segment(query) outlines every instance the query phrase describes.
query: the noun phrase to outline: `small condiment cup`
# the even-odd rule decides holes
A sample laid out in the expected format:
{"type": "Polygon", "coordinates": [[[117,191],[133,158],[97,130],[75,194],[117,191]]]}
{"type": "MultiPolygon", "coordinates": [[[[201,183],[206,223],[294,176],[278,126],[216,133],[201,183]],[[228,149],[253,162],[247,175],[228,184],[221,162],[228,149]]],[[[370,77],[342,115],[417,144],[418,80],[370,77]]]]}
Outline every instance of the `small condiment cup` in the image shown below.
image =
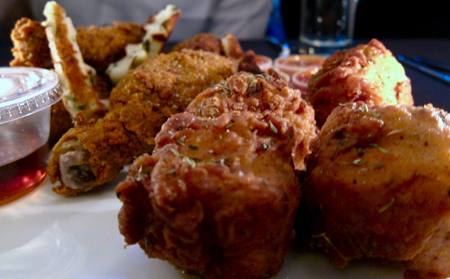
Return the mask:
{"type": "Polygon", "coordinates": [[[273,61],[270,57],[262,55],[256,55],[255,60],[256,58],[256,62],[261,71],[264,72],[273,67],[273,61]]]}
{"type": "Polygon", "coordinates": [[[305,97],[307,91],[308,83],[310,79],[314,74],[318,72],[319,68],[315,68],[311,69],[302,71],[298,71],[292,76],[291,85],[292,88],[301,90],[302,96],[303,97],[305,97]]]}
{"type": "Polygon", "coordinates": [[[297,72],[302,71],[306,71],[321,67],[326,58],[326,57],[319,55],[303,55],[298,54],[294,55],[290,55],[286,57],[277,57],[274,61],[274,68],[278,71],[283,72],[287,74],[291,77],[297,72]]]}
{"type": "Polygon", "coordinates": [[[60,87],[57,73],[48,70],[28,67],[0,67],[0,204],[13,200],[25,191],[29,191],[38,185],[45,176],[45,163],[47,159],[48,152],[42,150],[46,145],[49,138],[51,105],[60,100],[64,90],[60,87]],[[33,159],[26,160],[30,156],[34,156],[33,159]]]}

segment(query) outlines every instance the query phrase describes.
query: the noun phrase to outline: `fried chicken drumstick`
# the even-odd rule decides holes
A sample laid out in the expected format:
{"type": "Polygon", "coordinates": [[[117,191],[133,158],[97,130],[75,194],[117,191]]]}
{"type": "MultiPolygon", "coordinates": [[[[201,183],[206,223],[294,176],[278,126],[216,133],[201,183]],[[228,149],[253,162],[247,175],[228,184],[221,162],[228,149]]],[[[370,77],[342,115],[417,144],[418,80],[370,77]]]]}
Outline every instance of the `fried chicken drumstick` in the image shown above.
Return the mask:
{"type": "Polygon", "coordinates": [[[310,242],[313,247],[322,247],[332,258],[337,265],[343,267],[352,259],[373,258],[405,262],[407,270],[404,278],[446,278],[450,276],[450,196],[450,115],[445,111],[428,106],[418,107],[401,105],[379,106],[369,106],[361,103],[336,108],[322,127],[318,142],[307,162],[306,180],[304,184],[304,198],[313,222],[310,242]]]}
{"type": "Polygon", "coordinates": [[[308,87],[305,99],[311,103],[314,108],[317,125],[321,127],[334,108],[340,104],[352,102],[362,101],[369,105],[391,105],[400,104],[413,105],[413,98],[411,94],[411,87],[410,80],[405,74],[403,66],[399,63],[388,49],[379,40],[373,39],[366,45],[362,44],[344,52],[338,51],[326,59],[321,69],[309,80],[308,87]]]}
{"type": "Polygon", "coordinates": [[[290,120],[271,114],[264,119],[260,113],[235,111],[224,113],[216,118],[197,117],[187,112],[172,116],[163,126],[156,139],[156,146],[152,155],[145,154],[136,159],[130,167],[128,178],[117,186],[116,191],[123,205],[119,215],[119,226],[127,244],[139,244],[149,257],[165,260],[176,266],[211,279],[225,278],[248,279],[274,276],[279,272],[289,245],[293,223],[301,195],[300,186],[294,172],[291,154],[291,140],[289,135],[293,130],[284,130],[290,120]]]}
{"type": "Polygon", "coordinates": [[[48,174],[52,183],[60,182],[62,184],[52,189],[57,193],[69,195],[88,190],[113,179],[126,164],[131,162],[133,158],[153,149],[154,143],[154,138],[162,125],[171,115],[182,111],[196,95],[205,89],[231,75],[235,72],[234,61],[212,53],[201,51],[183,50],[185,51],[159,55],[154,59],[150,59],[126,76],[113,90],[110,97],[110,110],[105,117],[95,122],[88,122],[78,119],[77,125],[66,133],[53,148],[48,168],[48,174]]]}
{"type": "Polygon", "coordinates": [[[294,171],[294,162],[302,166],[305,155],[309,153],[310,142],[317,136],[313,110],[301,97],[301,92],[288,87],[285,81],[274,76],[239,72],[201,93],[189,104],[184,113],[174,115],[165,123],[156,138],[156,146],[152,155],[145,154],[136,159],[130,168],[129,175],[115,190],[123,203],[119,216],[120,230],[128,244],[139,244],[149,257],[163,259],[179,267],[209,278],[258,278],[276,275],[281,268],[291,235],[293,220],[301,197],[300,186],[294,171]],[[297,152],[301,155],[293,156],[297,152]]]}

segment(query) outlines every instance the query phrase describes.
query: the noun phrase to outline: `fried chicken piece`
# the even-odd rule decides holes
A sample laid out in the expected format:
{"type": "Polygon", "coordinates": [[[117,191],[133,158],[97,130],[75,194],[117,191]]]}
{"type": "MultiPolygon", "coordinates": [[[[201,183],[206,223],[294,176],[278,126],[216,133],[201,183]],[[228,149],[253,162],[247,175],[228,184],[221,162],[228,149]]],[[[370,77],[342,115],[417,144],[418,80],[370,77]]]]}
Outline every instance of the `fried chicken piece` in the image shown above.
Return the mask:
{"type": "Polygon", "coordinates": [[[369,106],[361,102],[345,106],[337,107],[329,117],[322,128],[318,142],[307,161],[306,180],[304,184],[304,199],[313,221],[310,241],[312,246],[323,248],[332,258],[336,265],[343,267],[352,259],[373,258],[405,262],[408,270],[405,274],[405,278],[446,278],[450,276],[450,195],[450,114],[433,106],[417,107],[403,105],[369,106]]]}
{"type": "Polygon", "coordinates": [[[67,17],[65,9],[52,0],[45,5],[44,12],[46,19],[43,23],[49,44],[50,51],[55,71],[58,75],[61,86],[64,88],[64,94],[62,100],[67,110],[74,119],[78,114],[87,119],[97,119],[103,117],[108,109],[108,105],[97,97],[92,81],[92,77],[96,75],[95,69],[85,63],[79,47],[76,41],[76,31],[74,26],[70,17],[67,17]]]}
{"type": "Polygon", "coordinates": [[[253,50],[249,50],[245,52],[243,57],[239,60],[238,69],[240,71],[244,71],[249,72],[255,74],[262,74],[263,72],[260,68],[257,62],[257,58],[255,53],[253,50]]]}
{"type": "Polygon", "coordinates": [[[315,115],[318,127],[321,127],[333,109],[340,104],[351,102],[363,101],[369,105],[383,104],[388,105],[402,104],[413,105],[413,98],[411,94],[411,87],[410,80],[406,75],[403,67],[386,47],[379,40],[373,39],[366,45],[362,44],[344,52],[338,51],[326,59],[321,69],[314,75],[310,79],[305,99],[312,104],[315,110],[315,115]]]}
{"type": "Polygon", "coordinates": [[[183,49],[202,50],[216,53],[222,55],[224,55],[220,39],[212,33],[201,33],[196,35],[191,38],[185,40],[178,43],[172,48],[170,52],[179,51],[183,49]]]}
{"type": "Polygon", "coordinates": [[[111,109],[105,117],[95,122],[86,122],[80,119],[75,127],[63,136],[59,142],[53,147],[48,169],[48,174],[52,183],[59,181],[62,184],[52,189],[57,193],[68,195],[90,190],[94,187],[114,179],[124,165],[131,162],[134,157],[153,150],[154,138],[164,122],[173,114],[183,111],[194,97],[205,89],[231,75],[235,72],[234,61],[212,53],[201,51],[184,50],[180,52],[175,52],[168,54],[161,54],[154,59],[150,59],[130,73],[112,90],[110,99],[111,109]]]}
{"type": "Polygon", "coordinates": [[[138,24],[131,22],[113,22],[113,26],[97,27],[96,26],[82,27],[77,27],[77,42],[80,48],[83,58],[85,62],[99,71],[105,71],[108,65],[116,61],[125,56],[125,47],[129,44],[138,43],[142,36],[143,32],[141,28],[138,24]]]}
{"type": "MultiPolygon", "coordinates": [[[[142,30],[140,26],[135,23],[129,22],[113,22],[113,26],[99,27],[78,27],[77,30],[76,40],[79,46],[85,62],[93,67],[98,71],[104,71],[109,64],[119,59],[125,55],[125,45],[139,42],[142,35],[142,30]]],[[[45,68],[53,68],[53,63],[51,57],[47,38],[45,32],[45,28],[40,22],[32,20],[28,18],[22,18],[16,22],[15,27],[11,33],[11,39],[14,45],[12,52],[14,59],[10,62],[10,66],[27,66],[45,68]]]]}
{"type": "Polygon", "coordinates": [[[41,22],[34,21],[28,18],[22,18],[15,23],[15,26],[11,33],[11,39],[13,43],[12,54],[14,58],[10,63],[10,66],[16,67],[23,66],[30,67],[49,68],[53,67],[53,65],[44,28],[40,23],[41,22]]]}
{"type": "Polygon", "coordinates": [[[244,52],[239,42],[235,36],[231,34],[227,34],[221,39],[210,33],[200,33],[191,38],[178,43],[171,50],[171,52],[185,49],[202,50],[212,52],[228,57],[236,59],[238,71],[245,71],[257,74],[263,73],[259,67],[258,67],[254,51],[250,50],[244,52]]]}
{"type": "Polygon", "coordinates": [[[156,146],[152,155],[145,154],[136,159],[130,167],[128,177],[116,187],[116,192],[123,204],[119,214],[119,228],[129,246],[138,243],[149,257],[165,260],[178,267],[211,279],[220,278],[258,278],[274,276],[279,272],[289,245],[294,220],[301,195],[300,186],[294,172],[291,155],[290,130],[283,129],[289,124],[288,119],[272,114],[263,120],[258,112],[235,112],[221,114],[218,118],[201,118],[186,112],[172,116],[163,126],[156,139],[156,146]],[[272,125],[279,131],[274,133],[272,125]]]}
{"type": "Polygon", "coordinates": [[[113,84],[115,85],[131,70],[135,68],[149,58],[153,58],[161,53],[172,32],[176,25],[181,14],[181,10],[174,5],[170,4],[155,15],[150,16],[147,21],[147,22],[142,25],[142,29],[146,31],[142,39],[139,43],[130,44],[126,45],[125,50],[126,55],[121,59],[107,66],[106,72],[113,84]]]}
{"type": "Polygon", "coordinates": [[[65,108],[63,102],[59,101],[51,106],[50,125],[49,144],[52,145],[58,141],[62,135],[68,131],[69,129],[73,127],[72,118],[71,116],[65,108]]]}
{"type": "Polygon", "coordinates": [[[310,153],[310,145],[312,141],[316,136],[316,129],[313,108],[305,101],[301,97],[301,92],[290,88],[284,80],[268,75],[256,75],[245,72],[239,72],[219,84],[206,90],[197,96],[189,105],[185,111],[190,112],[195,115],[203,117],[217,117],[224,113],[234,111],[250,111],[259,113],[261,118],[267,117],[271,113],[289,120],[289,124],[283,128],[283,132],[292,128],[291,136],[292,140],[292,155],[295,167],[296,169],[304,169],[304,159],[306,155],[310,153]]]}

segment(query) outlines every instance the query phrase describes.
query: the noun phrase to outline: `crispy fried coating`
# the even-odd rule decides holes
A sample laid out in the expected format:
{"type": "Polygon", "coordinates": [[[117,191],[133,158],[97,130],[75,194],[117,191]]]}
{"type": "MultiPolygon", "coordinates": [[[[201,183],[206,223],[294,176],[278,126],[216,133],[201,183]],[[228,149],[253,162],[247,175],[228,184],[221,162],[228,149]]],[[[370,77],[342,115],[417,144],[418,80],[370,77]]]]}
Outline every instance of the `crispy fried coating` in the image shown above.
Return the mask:
{"type": "MultiPolygon", "coordinates": [[[[113,22],[113,26],[99,27],[78,27],[76,40],[79,46],[85,62],[99,71],[104,71],[110,63],[116,61],[125,55],[125,46],[128,44],[137,43],[141,38],[143,32],[140,26],[135,23],[129,22],[113,22]]],[[[46,68],[53,68],[53,63],[51,57],[47,38],[45,32],[45,28],[40,22],[32,20],[28,18],[22,18],[16,22],[15,27],[11,33],[11,39],[14,45],[12,52],[14,59],[10,62],[10,66],[26,66],[46,68]]]]}
{"type": "Polygon", "coordinates": [[[292,138],[292,155],[295,167],[298,169],[304,169],[304,157],[310,153],[310,145],[312,141],[316,136],[316,129],[313,108],[305,101],[301,97],[301,92],[290,88],[284,80],[268,75],[256,75],[245,72],[239,72],[219,84],[206,90],[197,96],[189,105],[185,111],[190,112],[195,115],[203,117],[217,117],[225,112],[238,111],[248,111],[257,112],[261,118],[267,117],[267,115],[272,114],[282,117],[288,120],[287,126],[283,127],[283,131],[291,130],[290,135],[292,138]]]}
{"type": "Polygon", "coordinates": [[[143,33],[142,29],[138,24],[131,22],[113,22],[112,26],[99,27],[93,26],[77,28],[77,42],[82,53],[83,58],[85,62],[99,71],[105,71],[108,65],[116,61],[125,56],[125,45],[138,43],[142,37],[143,33]]]}
{"type": "Polygon", "coordinates": [[[261,69],[257,66],[256,56],[253,50],[248,50],[244,52],[239,42],[235,36],[231,34],[228,34],[221,39],[210,33],[200,33],[175,45],[170,51],[179,51],[183,49],[203,50],[216,53],[228,57],[236,59],[237,67],[239,71],[245,71],[256,74],[262,73],[261,69]]]}
{"type": "Polygon", "coordinates": [[[180,51],[183,49],[202,50],[212,52],[219,54],[224,55],[220,39],[212,33],[201,33],[196,35],[191,38],[187,39],[176,44],[171,50],[171,52],[176,51],[180,51]]]}
{"type": "Polygon", "coordinates": [[[213,53],[201,51],[183,50],[184,51],[158,55],[156,59],[150,59],[126,76],[111,92],[110,103],[111,109],[104,118],[97,121],[85,123],[81,121],[56,144],[52,151],[48,169],[48,175],[53,183],[60,181],[61,185],[54,188],[56,193],[69,195],[88,190],[114,179],[120,170],[135,157],[152,150],[154,145],[154,138],[164,122],[172,115],[182,111],[196,95],[205,89],[231,75],[235,72],[234,61],[213,53]]]}
{"type": "Polygon", "coordinates": [[[57,142],[63,134],[64,134],[73,126],[72,121],[72,117],[65,108],[63,102],[59,101],[51,106],[50,128],[49,141],[50,144],[53,144],[57,142]]]}
{"type": "Polygon", "coordinates": [[[187,112],[174,115],[163,126],[156,139],[156,146],[152,155],[145,154],[136,159],[130,167],[128,177],[115,189],[123,205],[119,215],[119,227],[128,245],[138,243],[149,257],[165,260],[179,267],[211,279],[220,278],[258,278],[274,276],[279,272],[289,245],[293,223],[301,196],[301,192],[292,163],[289,131],[283,129],[290,121],[273,114],[262,120],[259,113],[234,111],[230,113],[225,113],[216,118],[197,117],[187,112]],[[269,123],[280,131],[276,134],[269,123]]]}
{"type": "Polygon", "coordinates": [[[12,54],[14,59],[10,62],[10,66],[14,66],[16,67],[21,66],[45,68],[49,68],[53,67],[50,51],[44,28],[40,22],[34,21],[28,18],[21,18],[15,23],[15,27],[11,32],[11,39],[13,43],[12,54]]]}
{"type": "Polygon", "coordinates": [[[411,94],[411,87],[410,80],[405,74],[403,66],[399,63],[388,49],[379,40],[373,39],[366,45],[362,44],[344,52],[338,51],[326,59],[322,68],[314,75],[310,79],[306,95],[306,100],[312,104],[315,110],[315,115],[318,127],[321,127],[333,109],[340,104],[352,102],[362,101],[370,105],[384,104],[389,105],[402,104],[413,105],[413,98],[411,94]]]}
{"type": "Polygon", "coordinates": [[[364,102],[336,108],[332,113],[322,128],[318,142],[307,162],[306,180],[304,184],[304,199],[313,221],[310,243],[315,247],[322,247],[332,258],[336,265],[343,267],[349,260],[363,258],[376,258],[405,262],[408,270],[405,274],[405,278],[446,278],[450,276],[450,205],[450,115],[445,111],[428,106],[416,107],[403,105],[367,106],[364,102]]]}

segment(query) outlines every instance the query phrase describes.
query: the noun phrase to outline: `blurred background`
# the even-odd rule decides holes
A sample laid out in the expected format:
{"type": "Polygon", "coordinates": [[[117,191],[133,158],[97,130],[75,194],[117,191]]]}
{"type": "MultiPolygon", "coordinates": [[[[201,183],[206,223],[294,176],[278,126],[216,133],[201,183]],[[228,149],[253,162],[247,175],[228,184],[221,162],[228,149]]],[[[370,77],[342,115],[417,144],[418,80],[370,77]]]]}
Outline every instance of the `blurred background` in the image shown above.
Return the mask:
{"type": "MultiPolygon", "coordinates": [[[[297,39],[299,32],[300,1],[286,0],[176,0],[172,1],[140,0],[62,0],[58,2],[67,10],[68,14],[73,20],[75,26],[100,25],[110,24],[114,20],[128,20],[138,22],[144,22],[149,15],[156,13],[170,3],[178,5],[182,10],[182,16],[171,38],[172,41],[178,41],[200,32],[212,32],[219,36],[226,32],[234,33],[239,39],[255,39],[264,37],[274,2],[279,8],[279,14],[282,18],[283,36],[288,39],[297,39]]],[[[355,39],[414,38],[427,38],[450,39],[450,17],[447,10],[443,5],[443,1],[431,0],[424,2],[420,1],[378,0],[360,0],[357,8],[355,31],[355,39]]],[[[10,44],[9,34],[15,23],[20,17],[28,17],[43,21],[42,11],[46,0],[0,0],[0,44],[10,44]]]]}
{"type": "MultiPolygon", "coordinates": [[[[444,6],[444,1],[433,0],[425,1],[385,0],[359,0],[356,16],[355,25],[355,39],[388,38],[423,38],[450,39],[450,18],[448,10],[444,6]]],[[[300,1],[284,0],[279,0],[281,5],[281,10],[288,38],[296,38],[299,33],[298,17],[300,9],[300,1]]]]}

